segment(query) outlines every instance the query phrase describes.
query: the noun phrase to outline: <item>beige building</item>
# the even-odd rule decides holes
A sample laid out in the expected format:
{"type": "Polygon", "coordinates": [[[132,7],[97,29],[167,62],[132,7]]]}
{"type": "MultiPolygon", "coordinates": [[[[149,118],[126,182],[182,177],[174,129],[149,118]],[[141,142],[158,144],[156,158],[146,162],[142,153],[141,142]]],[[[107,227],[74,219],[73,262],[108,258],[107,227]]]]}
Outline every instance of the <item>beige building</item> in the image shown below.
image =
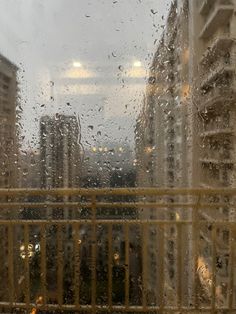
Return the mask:
{"type": "MultiPolygon", "coordinates": [[[[153,59],[142,112],[139,117],[136,128],[136,155],[139,171],[138,176],[139,186],[176,187],[201,187],[206,188],[235,186],[235,140],[236,136],[234,98],[235,100],[235,45],[236,19],[234,13],[236,6],[236,1],[204,0],[192,1],[182,0],[172,2],[165,29],[153,59]]],[[[217,267],[217,292],[221,301],[227,299],[229,275],[228,271],[229,259],[229,231],[224,227],[216,229],[217,239],[217,267]]],[[[176,233],[165,229],[165,244],[167,255],[166,264],[167,270],[166,282],[174,291],[175,273],[176,266],[174,262],[176,255],[176,233]]],[[[198,269],[206,268],[211,273],[211,252],[212,230],[205,226],[200,231],[201,244],[199,250],[198,269]]],[[[216,198],[207,200],[211,202],[216,200],[226,204],[213,212],[207,208],[201,211],[200,218],[208,221],[212,219],[232,219],[234,215],[229,206],[229,198],[216,198]]],[[[144,218],[173,219],[192,219],[191,210],[187,212],[175,210],[175,212],[164,209],[161,216],[155,216],[156,209],[145,211],[144,218]]],[[[199,271],[199,280],[206,296],[210,299],[212,290],[211,281],[204,279],[199,271]]],[[[158,254],[158,247],[153,245],[154,239],[150,239],[149,255],[158,254]]],[[[187,243],[183,249],[191,254],[191,246],[187,243]]],[[[180,198],[168,198],[168,202],[181,201],[180,198]]],[[[188,229],[188,235],[191,240],[192,232],[188,229]]],[[[191,279],[188,285],[191,292],[191,279]]]]}
{"type": "MultiPolygon", "coordinates": [[[[167,20],[165,30],[160,41],[152,62],[145,96],[143,109],[138,119],[136,130],[136,155],[138,167],[138,186],[173,187],[178,187],[187,186],[188,182],[187,157],[186,123],[187,115],[187,105],[189,102],[189,52],[188,33],[189,13],[188,2],[180,2],[174,1],[171,6],[167,20]]],[[[177,256],[176,243],[176,229],[171,227],[164,230],[164,246],[165,254],[164,258],[165,278],[165,293],[169,302],[176,302],[175,295],[177,278],[176,267],[177,256]]],[[[149,278],[149,287],[150,295],[158,294],[156,287],[160,275],[158,261],[158,255],[160,251],[159,244],[161,235],[157,228],[153,227],[152,234],[149,238],[148,253],[151,272],[149,278]],[[155,277],[153,274],[154,269],[155,277]]],[[[174,220],[182,218],[187,218],[186,213],[182,211],[175,211],[165,208],[161,211],[154,208],[142,211],[142,218],[170,220],[174,220]]],[[[169,202],[178,201],[176,197],[169,197],[164,201],[169,202]]],[[[182,281],[183,287],[189,287],[186,276],[182,281]]],[[[189,291],[184,291],[185,295],[189,291]]]]}
{"type": "MultiPolygon", "coordinates": [[[[195,187],[212,188],[235,187],[235,146],[236,132],[235,123],[236,113],[234,105],[235,99],[235,67],[236,63],[235,52],[236,16],[235,18],[236,0],[206,1],[189,1],[191,15],[190,34],[194,34],[190,43],[190,53],[191,105],[188,117],[189,119],[190,149],[188,150],[190,182],[191,186],[195,187]]],[[[230,294],[235,294],[235,281],[233,291],[229,291],[230,271],[230,239],[235,236],[226,226],[219,227],[214,231],[209,226],[205,225],[200,230],[201,243],[198,262],[198,270],[206,268],[210,274],[212,270],[212,260],[211,256],[212,248],[212,237],[215,232],[216,236],[216,293],[218,297],[218,303],[225,305],[230,294]]],[[[208,208],[202,209],[200,218],[208,221],[213,220],[228,221],[235,218],[234,207],[229,207],[232,201],[227,197],[219,197],[215,196],[207,200],[213,202],[219,202],[223,204],[213,211],[208,208]]],[[[207,281],[200,271],[199,278],[206,294],[211,300],[212,280],[211,275],[207,281]]]]}

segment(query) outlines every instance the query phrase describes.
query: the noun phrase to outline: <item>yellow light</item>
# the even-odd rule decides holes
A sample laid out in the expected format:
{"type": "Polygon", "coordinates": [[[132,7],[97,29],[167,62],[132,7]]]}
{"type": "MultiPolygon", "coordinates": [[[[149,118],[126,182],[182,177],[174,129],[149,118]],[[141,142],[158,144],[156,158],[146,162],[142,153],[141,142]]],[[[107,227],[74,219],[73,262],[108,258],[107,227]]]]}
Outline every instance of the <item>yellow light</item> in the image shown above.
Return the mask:
{"type": "Polygon", "coordinates": [[[32,308],[32,312],[31,310],[30,314],[36,314],[37,313],[37,309],[36,308],[32,308]]]}
{"type": "Polygon", "coordinates": [[[153,148],[151,147],[146,147],[145,150],[146,153],[151,153],[153,150],[153,148]]]}
{"type": "Polygon", "coordinates": [[[108,148],[106,146],[104,149],[104,152],[107,152],[108,150],[108,148]]]}
{"type": "Polygon", "coordinates": [[[189,48],[186,48],[183,53],[183,61],[186,65],[189,61],[189,59],[190,53],[189,48]]]}
{"type": "Polygon", "coordinates": [[[182,87],[182,98],[188,98],[190,95],[190,85],[188,84],[184,84],[182,87]]]}
{"type": "Polygon", "coordinates": [[[43,300],[43,297],[40,295],[36,300],[36,304],[42,304],[43,300]]]}
{"type": "Polygon", "coordinates": [[[141,61],[135,61],[133,64],[134,67],[141,67],[142,65],[141,61]]]}
{"type": "Polygon", "coordinates": [[[114,260],[117,261],[118,261],[120,257],[118,253],[115,253],[114,256],[114,260]]]}
{"type": "Polygon", "coordinates": [[[73,61],[73,66],[78,68],[82,67],[82,64],[79,62],[75,61],[74,63],[73,61]]]}
{"type": "Polygon", "coordinates": [[[176,213],[176,221],[179,221],[180,220],[180,216],[179,213],[176,213]]]}
{"type": "Polygon", "coordinates": [[[96,152],[97,150],[96,146],[95,148],[94,146],[92,149],[93,152],[96,152]]]}
{"type": "Polygon", "coordinates": [[[121,152],[123,152],[123,148],[121,147],[120,146],[118,150],[121,152]]]}
{"type": "Polygon", "coordinates": [[[103,150],[103,148],[101,147],[99,147],[99,152],[102,152],[103,150]]]}

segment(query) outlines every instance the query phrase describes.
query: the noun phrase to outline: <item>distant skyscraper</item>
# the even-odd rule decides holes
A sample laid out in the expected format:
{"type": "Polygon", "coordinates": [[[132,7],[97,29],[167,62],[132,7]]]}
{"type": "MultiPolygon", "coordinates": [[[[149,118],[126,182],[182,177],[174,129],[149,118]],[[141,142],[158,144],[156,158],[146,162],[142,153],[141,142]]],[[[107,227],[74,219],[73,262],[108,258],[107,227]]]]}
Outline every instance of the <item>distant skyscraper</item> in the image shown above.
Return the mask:
{"type": "Polygon", "coordinates": [[[40,119],[40,150],[41,172],[41,188],[48,188],[71,187],[78,187],[81,168],[80,157],[80,146],[79,142],[80,130],[76,116],[72,116],[58,115],[58,114],[53,117],[45,116],[40,119]]]}

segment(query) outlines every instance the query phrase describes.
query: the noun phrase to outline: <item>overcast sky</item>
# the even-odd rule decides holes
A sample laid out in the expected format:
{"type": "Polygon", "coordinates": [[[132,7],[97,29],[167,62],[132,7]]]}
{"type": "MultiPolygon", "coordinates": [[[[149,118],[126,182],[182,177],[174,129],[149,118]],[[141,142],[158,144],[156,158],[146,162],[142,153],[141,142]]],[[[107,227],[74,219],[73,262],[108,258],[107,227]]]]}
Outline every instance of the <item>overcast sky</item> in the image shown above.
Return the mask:
{"type": "Polygon", "coordinates": [[[166,15],[170,4],[170,0],[0,0],[0,52],[19,66],[19,80],[21,95],[21,103],[23,108],[22,119],[23,133],[25,137],[25,146],[34,146],[38,141],[38,120],[41,115],[52,114],[56,112],[79,115],[82,127],[82,138],[85,145],[94,145],[94,141],[113,140],[122,141],[127,140],[132,142],[134,121],[142,102],[142,95],[145,89],[145,79],[155,44],[163,30],[166,15]]]}

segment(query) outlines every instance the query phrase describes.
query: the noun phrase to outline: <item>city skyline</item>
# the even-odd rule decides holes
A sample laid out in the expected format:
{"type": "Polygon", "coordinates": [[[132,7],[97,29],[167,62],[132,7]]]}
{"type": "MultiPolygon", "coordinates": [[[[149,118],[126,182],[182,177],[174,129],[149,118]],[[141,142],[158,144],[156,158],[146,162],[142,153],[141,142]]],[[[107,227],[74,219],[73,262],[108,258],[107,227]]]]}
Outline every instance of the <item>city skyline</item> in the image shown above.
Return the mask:
{"type": "MultiPolygon", "coordinates": [[[[77,13],[77,1],[71,1],[69,6],[62,10],[65,2],[61,0],[54,6],[54,1],[48,2],[36,0],[33,4],[28,1],[16,3],[11,0],[1,2],[1,12],[7,12],[9,20],[13,21],[10,27],[12,35],[10,40],[3,34],[0,38],[2,45],[2,53],[9,56],[19,67],[20,94],[23,111],[21,124],[23,128],[23,146],[34,146],[39,142],[38,131],[38,116],[57,113],[81,115],[83,104],[105,106],[105,117],[109,119],[116,116],[131,118],[130,123],[134,125],[135,118],[138,113],[141,100],[151,53],[162,31],[165,21],[165,15],[168,8],[169,0],[162,4],[153,0],[145,1],[133,0],[132,5],[122,0],[107,3],[103,1],[89,2],[80,2],[80,9],[77,13]],[[109,11],[109,16],[105,19],[101,18],[105,11],[109,11]],[[145,11],[142,26],[138,21],[145,11]],[[13,42],[17,42],[17,49],[13,48],[13,42]],[[33,23],[33,29],[27,26],[33,23]],[[61,25],[61,17],[63,13],[63,22],[61,25]],[[35,36],[38,41],[33,41],[35,36]],[[16,26],[19,21],[20,27],[16,26]],[[88,39],[93,36],[93,40],[88,39]],[[115,97],[119,93],[119,98],[115,97]]],[[[82,129],[85,136],[87,126],[93,124],[95,120],[92,115],[86,119],[81,119],[82,129]]],[[[133,130],[127,132],[129,139],[133,141],[133,130]]],[[[124,134],[115,131],[113,137],[120,137],[124,134]]],[[[114,127],[109,123],[106,127],[106,133],[114,127]]],[[[2,22],[8,24],[6,17],[2,17],[2,22]]]]}

